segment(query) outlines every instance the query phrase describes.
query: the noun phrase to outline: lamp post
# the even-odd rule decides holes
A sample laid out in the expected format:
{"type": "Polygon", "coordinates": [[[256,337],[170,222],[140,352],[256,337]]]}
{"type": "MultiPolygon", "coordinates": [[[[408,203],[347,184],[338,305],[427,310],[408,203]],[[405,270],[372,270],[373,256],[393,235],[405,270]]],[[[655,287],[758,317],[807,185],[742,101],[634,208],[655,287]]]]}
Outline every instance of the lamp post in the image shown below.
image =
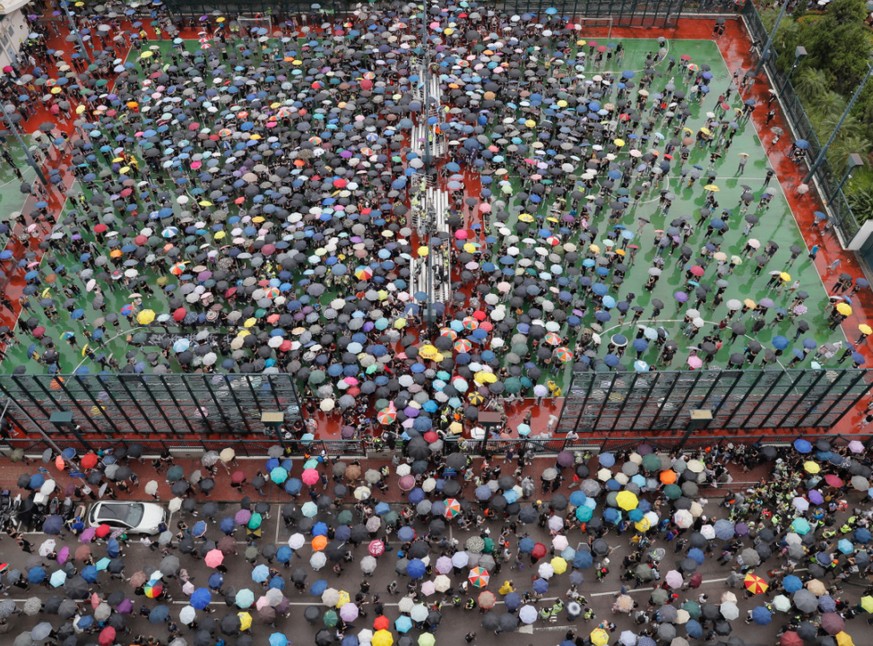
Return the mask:
{"type": "Polygon", "coordinates": [[[80,33],[76,25],[72,14],[69,9],[69,4],[66,0],[60,3],[60,4],[68,20],[71,34],[75,37],[81,53],[90,64],[92,60],[86,48],[80,33]]]}
{"type": "Polygon", "coordinates": [[[783,1],[780,11],[772,28],[768,35],[767,40],[762,50],[758,63],[755,68],[754,72],[755,76],[759,73],[769,57],[772,44],[780,24],[786,12],[788,3],[783,1]]]}
{"type": "Polygon", "coordinates": [[[24,153],[28,165],[35,171],[37,176],[44,186],[48,187],[48,181],[39,165],[35,161],[26,143],[23,139],[21,133],[16,124],[17,121],[21,118],[13,105],[7,104],[2,108],[3,117],[8,130],[13,134],[24,153]]]}
{"type": "Polygon", "coordinates": [[[838,193],[841,191],[845,184],[851,177],[853,170],[864,165],[864,161],[860,154],[853,153],[848,156],[846,169],[836,189],[838,193]]]}
{"type": "Polygon", "coordinates": [[[788,84],[792,74],[798,66],[801,59],[807,56],[806,48],[800,45],[796,47],[794,60],[792,66],[786,74],[782,85],[779,92],[783,92],[785,88],[788,84]]]}
{"type": "Polygon", "coordinates": [[[802,181],[804,184],[808,184],[818,169],[824,161],[827,153],[829,149],[864,89],[873,72],[873,64],[869,64],[866,72],[846,106],[844,111],[826,143],[821,149],[818,155],[811,165],[808,172],[802,181]]]}

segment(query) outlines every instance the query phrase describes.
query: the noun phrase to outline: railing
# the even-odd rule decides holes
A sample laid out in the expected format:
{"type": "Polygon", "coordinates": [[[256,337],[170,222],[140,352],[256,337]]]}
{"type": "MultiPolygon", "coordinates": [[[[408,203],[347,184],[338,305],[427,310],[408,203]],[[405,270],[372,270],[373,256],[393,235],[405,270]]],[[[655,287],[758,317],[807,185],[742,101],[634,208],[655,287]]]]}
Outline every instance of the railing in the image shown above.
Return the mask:
{"type": "Polygon", "coordinates": [[[626,438],[644,434],[660,437],[675,435],[681,437],[700,436],[735,429],[739,432],[758,432],[762,429],[826,429],[832,427],[870,391],[873,380],[873,371],[853,369],[786,369],[772,368],[708,369],[693,371],[661,371],[654,373],[574,372],[557,428],[561,431],[611,438],[626,438]],[[696,411],[702,411],[711,418],[705,421],[696,411]]]}
{"type": "MultiPolygon", "coordinates": [[[[811,144],[806,156],[809,161],[817,158],[822,149],[822,145],[808,116],[791,82],[777,68],[775,62],[779,56],[772,45],[771,54],[763,65],[775,84],[774,88],[779,94],[785,115],[793,130],[796,139],[804,139],[811,144]]],[[[833,224],[845,242],[851,241],[860,228],[858,221],[848,203],[842,190],[837,188],[840,181],[826,159],[814,175],[817,182],[822,200],[830,210],[833,224]]],[[[751,38],[761,44],[767,42],[768,33],[757,10],[752,2],[747,2],[742,11],[743,18],[751,38]]]]}
{"type": "Polygon", "coordinates": [[[75,375],[0,375],[0,398],[11,403],[5,416],[26,433],[54,434],[78,437],[104,437],[110,440],[124,436],[148,439],[149,435],[176,437],[180,443],[197,442],[199,436],[221,435],[253,437],[273,427],[262,422],[263,413],[281,413],[281,421],[275,424],[290,423],[300,418],[300,408],[294,377],[288,374],[173,374],[159,375],[130,373],[125,374],[75,375]]]}

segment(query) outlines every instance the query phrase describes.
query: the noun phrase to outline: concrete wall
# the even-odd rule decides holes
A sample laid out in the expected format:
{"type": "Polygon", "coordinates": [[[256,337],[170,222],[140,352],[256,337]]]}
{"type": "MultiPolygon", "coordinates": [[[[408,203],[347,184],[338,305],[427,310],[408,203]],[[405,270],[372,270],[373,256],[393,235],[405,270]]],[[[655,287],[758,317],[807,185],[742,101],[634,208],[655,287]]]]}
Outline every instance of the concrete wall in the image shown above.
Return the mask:
{"type": "MultiPolygon", "coordinates": [[[[13,56],[18,50],[22,42],[26,40],[29,32],[25,17],[24,11],[20,9],[14,9],[9,13],[4,13],[12,4],[12,3],[0,5],[0,14],[5,14],[0,22],[0,68],[10,64],[13,60],[13,56]]],[[[25,3],[13,3],[16,5],[20,5],[25,3]]]]}

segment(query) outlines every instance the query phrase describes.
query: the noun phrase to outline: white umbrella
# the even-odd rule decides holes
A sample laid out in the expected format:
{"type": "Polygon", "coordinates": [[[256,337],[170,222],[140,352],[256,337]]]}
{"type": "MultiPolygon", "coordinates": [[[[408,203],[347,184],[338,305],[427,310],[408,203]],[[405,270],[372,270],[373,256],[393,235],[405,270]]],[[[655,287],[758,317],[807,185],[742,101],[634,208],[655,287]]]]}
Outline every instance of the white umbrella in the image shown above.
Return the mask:
{"type": "Polygon", "coordinates": [[[310,565],[314,571],[318,571],[324,567],[327,561],[326,556],[323,552],[314,552],[310,558],[310,565]]]}
{"type": "Polygon", "coordinates": [[[191,605],[187,605],[182,607],[179,613],[179,618],[180,622],[184,625],[189,625],[195,620],[196,616],[196,611],[191,605]]]}
{"type": "Polygon", "coordinates": [[[377,566],[377,562],[374,556],[367,555],[361,559],[360,564],[361,571],[365,574],[372,574],[375,570],[377,566]]]}
{"type": "Polygon", "coordinates": [[[294,533],[289,537],[288,542],[288,546],[293,549],[299,549],[305,544],[306,540],[303,534],[299,533],[294,533]]]}
{"type": "Polygon", "coordinates": [[[56,551],[56,543],[55,539],[48,539],[42,543],[38,551],[39,555],[42,557],[46,557],[56,551]]]}
{"type": "Polygon", "coordinates": [[[437,592],[443,593],[447,591],[451,588],[451,581],[448,576],[441,574],[434,578],[434,587],[437,592]]]}

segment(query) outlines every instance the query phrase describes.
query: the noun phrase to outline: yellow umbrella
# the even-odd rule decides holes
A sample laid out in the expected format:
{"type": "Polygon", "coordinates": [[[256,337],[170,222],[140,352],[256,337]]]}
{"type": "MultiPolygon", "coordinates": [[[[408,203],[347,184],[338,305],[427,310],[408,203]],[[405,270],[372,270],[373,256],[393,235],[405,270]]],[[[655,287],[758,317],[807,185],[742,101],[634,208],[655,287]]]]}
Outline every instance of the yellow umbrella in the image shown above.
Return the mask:
{"type": "Polygon", "coordinates": [[[780,277],[781,281],[787,282],[791,280],[791,276],[789,273],[785,272],[781,272],[780,277]]]}
{"type": "Polygon", "coordinates": [[[644,533],[651,529],[651,523],[649,519],[645,516],[634,524],[635,529],[639,532],[644,533]]]}
{"type": "Polygon", "coordinates": [[[873,614],[873,596],[865,595],[860,600],[860,605],[862,609],[869,613],[873,614]]]}
{"type": "Polygon", "coordinates": [[[337,603],[335,607],[340,608],[350,602],[350,594],[344,590],[340,590],[337,603]]]}
{"type": "Polygon", "coordinates": [[[858,327],[859,331],[863,334],[868,335],[873,334],[873,328],[866,324],[860,324],[858,327]]]}
{"type": "Polygon", "coordinates": [[[594,244],[590,244],[589,246],[589,250],[594,253],[599,253],[601,249],[598,245],[594,244]]]}
{"type": "Polygon", "coordinates": [[[481,371],[475,374],[474,379],[477,383],[484,384],[492,384],[497,382],[497,375],[489,372],[481,371]]]}
{"type": "Polygon", "coordinates": [[[622,509],[626,511],[630,511],[637,508],[639,503],[638,498],[633,492],[625,490],[618,493],[616,497],[616,504],[622,509]]]}
{"type": "Polygon", "coordinates": [[[419,356],[429,360],[439,353],[436,347],[430,344],[423,345],[419,349],[419,356]]]}
{"type": "Polygon", "coordinates": [[[478,246],[476,243],[468,242],[464,244],[463,248],[465,252],[470,253],[474,253],[478,251],[478,246]]]}
{"type": "Polygon", "coordinates": [[[477,391],[473,391],[468,395],[468,399],[470,403],[474,406],[480,404],[484,401],[484,397],[477,391]]]}
{"type": "Polygon", "coordinates": [[[805,471],[810,474],[817,474],[821,471],[821,467],[816,463],[812,461],[806,461],[803,466],[805,471]]]}
{"type": "Polygon", "coordinates": [[[840,303],[835,307],[838,313],[844,316],[848,316],[852,314],[852,308],[846,303],[840,303]]]}
{"type": "Polygon", "coordinates": [[[463,427],[461,423],[457,422],[452,422],[449,427],[449,430],[452,434],[457,435],[461,434],[463,431],[463,427]]]}
{"type": "Polygon", "coordinates": [[[405,328],[408,322],[407,319],[403,318],[398,318],[394,323],[394,328],[397,329],[401,329],[405,328]]]}
{"type": "Polygon", "coordinates": [[[559,575],[565,573],[568,566],[567,562],[564,558],[560,557],[555,557],[551,560],[550,564],[555,573],[559,575]]]}
{"type": "Polygon", "coordinates": [[[152,51],[148,50],[141,53],[139,58],[142,59],[146,59],[151,58],[154,54],[152,51]]]}
{"type": "Polygon", "coordinates": [[[752,309],[756,308],[756,304],[754,300],[747,298],[748,299],[744,299],[743,303],[747,308],[752,309]]]}
{"type": "Polygon", "coordinates": [[[246,612],[239,612],[238,615],[240,622],[240,630],[244,631],[249,629],[252,625],[252,617],[250,613],[246,612]]]}
{"type": "Polygon", "coordinates": [[[429,255],[429,248],[426,246],[420,246],[417,251],[419,257],[425,257],[429,255]]]}
{"type": "Polygon", "coordinates": [[[257,322],[256,318],[251,317],[247,319],[246,319],[242,326],[245,328],[250,328],[255,326],[257,322]]]}
{"type": "Polygon", "coordinates": [[[154,311],[150,309],[145,309],[137,314],[137,322],[141,325],[148,325],[152,323],[155,319],[156,315],[154,311]]]}
{"type": "Polygon", "coordinates": [[[711,192],[718,192],[721,190],[720,189],[717,185],[713,184],[709,184],[704,186],[704,190],[711,192]]]}
{"type": "Polygon", "coordinates": [[[394,642],[393,641],[393,635],[387,630],[382,629],[377,631],[373,636],[371,642],[372,646],[392,646],[394,642]]]}
{"type": "Polygon", "coordinates": [[[529,128],[533,128],[536,127],[536,121],[529,119],[525,121],[525,126],[529,128]]]}
{"type": "Polygon", "coordinates": [[[710,136],[712,133],[709,128],[703,127],[699,129],[701,133],[707,136],[710,136]]]}
{"type": "Polygon", "coordinates": [[[625,141],[622,139],[618,138],[613,141],[614,145],[620,148],[624,146],[625,146],[625,141]]]}
{"type": "Polygon", "coordinates": [[[597,628],[590,633],[589,638],[593,645],[594,646],[606,646],[609,642],[609,634],[603,628],[597,628]]]}
{"type": "Polygon", "coordinates": [[[841,631],[835,635],[835,639],[838,646],[854,646],[853,638],[849,634],[844,631],[841,631]]]}
{"type": "Polygon", "coordinates": [[[518,220],[526,223],[530,223],[534,221],[534,217],[530,214],[526,213],[523,213],[518,216],[518,220]]]}

